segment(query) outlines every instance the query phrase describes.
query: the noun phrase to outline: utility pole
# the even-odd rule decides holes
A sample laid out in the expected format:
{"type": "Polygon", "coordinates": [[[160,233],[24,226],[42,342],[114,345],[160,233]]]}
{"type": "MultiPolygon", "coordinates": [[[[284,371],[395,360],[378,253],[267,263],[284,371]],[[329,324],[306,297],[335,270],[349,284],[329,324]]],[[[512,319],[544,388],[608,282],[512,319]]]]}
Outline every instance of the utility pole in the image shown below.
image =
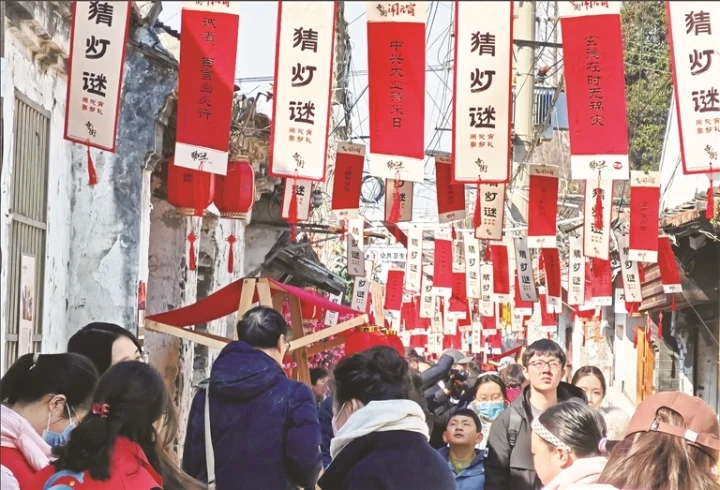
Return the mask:
{"type": "Polygon", "coordinates": [[[514,23],[515,43],[517,47],[516,57],[517,61],[516,71],[515,112],[514,128],[515,138],[513,144],[513,176],[521,166],[514,183],[514,188],[511,197],[513,203],[520,213],[523,221],[527,222],[528,210],[528,191],[529,175],[522,164],[527,161],[535,137],[534,116],[535,61],[536,9],[535,1],[520,0],[517,9],[514,23]]]}

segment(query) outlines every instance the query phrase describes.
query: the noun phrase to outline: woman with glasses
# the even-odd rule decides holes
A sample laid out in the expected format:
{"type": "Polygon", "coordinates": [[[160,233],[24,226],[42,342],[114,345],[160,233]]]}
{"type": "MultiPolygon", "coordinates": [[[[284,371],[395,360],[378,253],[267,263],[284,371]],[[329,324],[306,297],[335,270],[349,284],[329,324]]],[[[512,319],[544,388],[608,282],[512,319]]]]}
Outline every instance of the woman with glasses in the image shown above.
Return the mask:
{"type": "Polygon", "coordinates": [[[38,474],[32,485],[23,488],[29,490],[53,489],[94,490],[131,489],[136,490],[200,490],[203,486],[182,472],[167,453],[177,435],[177,416],[161,375],[149,365],[134,360],[113,365],[101,378],[93,396],[89,413],[75,429],[66,445],[53,448],[58,459],[50,466],[38,474]]]}
{"type": "Polygon", "coordinates": [[[145,362],[142,345],[135,335],[128,330],[116,324],[100,322],[94,322],[87,325],[77,332],[70,338],[67,348],[68,352],[76,353],[84,356],[93,361],[101,376],[111,366],[119,362],[132,360],[145,362]]]}
{"type": "Polygon", "coordinates": [[[27,489],[36,472],[47,466],[52,458],[51,447],[65,443],[70,433],[88,409],[91,395],[97,381],[97,372],[91,361],[77,354],[26,354],[18,359],[10,368],[0,382],[0,427],[1,431],[0,448],[0,463],[1,467],[0,488],[4,490],[27,489]]]}
{"type": "Polygon", "coordinates": [[[491,372],[487,372],[480,375],[472,389],[474,398],[467,407],[471,409],[479,416],[481,422],[483,438],[477,446],[477,450],[486,448],[489,435],[492,424],[503,411],[507,408],[508,404],[506,388],[501,378],[497,373],[491,372]]]}

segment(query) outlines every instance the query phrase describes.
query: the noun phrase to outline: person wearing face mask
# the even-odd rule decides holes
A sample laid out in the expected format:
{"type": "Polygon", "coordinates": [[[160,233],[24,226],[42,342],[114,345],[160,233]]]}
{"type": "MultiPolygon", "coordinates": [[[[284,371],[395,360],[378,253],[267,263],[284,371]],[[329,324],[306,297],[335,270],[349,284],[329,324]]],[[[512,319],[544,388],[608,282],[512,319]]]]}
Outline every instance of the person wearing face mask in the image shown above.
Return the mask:
{"type": "Polygon", "coordinates": [[[379,346],[345,357],[334,370],[335,389],[332,426],[335,432],[331,445],[332,462],[318,482],[318,486],[323,490],[455,490],[455,480],[446,460],[428,445],[428,429],[423,411],[419,405],[410,399],[411,384],[407,362],[391,347],[379,346]]]}
{"type": "Polygon", "coordinates": [[[511,403],[520,395],[527,384],[527,381],[522,372],[522,367],[516,363],[514,363],[507,366],[500,374],[502,380],[506,386],[507,400],[511,403]]]}
{"type": "Polygon", "coordinates": [[[66,443],[70,433],[87,411],[92,393],[98,378],[97,370],[90,360],[77,354],[27,354],[19,358],[10,368],[0,382],[0,456],[1,474],[0,487],[4,490],[17,490],[26,487],[37,472],[48,465],[52,458],[51,448],[66,443]]]}
{"type": "Polygon", "coordinates": [[[479,449],[485,449],[487,446],[487,442],[492,424],[502,412],[506,409],[508,404],[507,399],[506,387],[498,374],[493,372],[488,372],[480,375],[475,384],[472,390],[474,398],[467,407],[473,410],[479,417],[482,424],[482,431],[483,437],[477,447],[479,449]]]}

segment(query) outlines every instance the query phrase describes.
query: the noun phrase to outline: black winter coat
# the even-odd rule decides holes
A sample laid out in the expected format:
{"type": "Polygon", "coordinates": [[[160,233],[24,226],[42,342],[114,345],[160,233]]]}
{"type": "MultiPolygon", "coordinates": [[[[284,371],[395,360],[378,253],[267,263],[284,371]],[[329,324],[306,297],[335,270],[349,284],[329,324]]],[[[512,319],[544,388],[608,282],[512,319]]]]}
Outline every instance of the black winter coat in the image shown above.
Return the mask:
{"type": "MultiPolygon", "coordinates": [[[[531,425],[533,418],[530,403],[530,387],[526,387],[522,396],[518,396],[504,412],[493,422],[488,439],[488,456],[485,463],[485,490],[541,490],[543,486],[536,473],[531,448],[531,425]],[[513,427],[516,431],[516,440],[514,448],[510,446],[510,432],[513,427]]],[[[587,401],[581,389],[562,381],[558,387],[558,402],[566,401],[575,398],[587,401]]]]}

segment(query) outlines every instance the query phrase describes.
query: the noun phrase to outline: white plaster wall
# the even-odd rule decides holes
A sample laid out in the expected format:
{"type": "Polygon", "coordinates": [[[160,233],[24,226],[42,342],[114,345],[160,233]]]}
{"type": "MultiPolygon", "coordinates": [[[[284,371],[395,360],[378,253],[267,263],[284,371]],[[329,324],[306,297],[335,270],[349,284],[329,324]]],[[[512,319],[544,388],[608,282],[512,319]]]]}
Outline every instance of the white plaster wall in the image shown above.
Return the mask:
{"type": "Polygon", "coordinates": [[[9,218],[13,177],[14,131],[13,125],[15,100],[13,94],[16,89],[51,113],[49,140],[49,161],[47,207],[47,233],[42,324],[43,334],[42,352],[56,352],[64,350],[67,340],[68,264],[70,260],[71,218],[73,186],[71,164],[71,145],[63,139],[66,90],[66,77],[53,71],[40,73],[30,59],[28,49],[6,30],[5,55],[8,59],[3,113],[5,124],[3,128],[3,169],[1,183],[0,214],[0,239],[3,248],[2,259],[2,274],[0,278],[0,371],[4,372],[5,362],[5,336],[7,331],[8,297],[8,265],[9,251],[8,247],[11,225],[9,218]]]}
{"type": "Polygon", "coordinates": [[[282,232],[268,228],[250,225],[245,230],[244,236],[245,241],[244,273],[249,274],[263,264],[265,256],[276,243],[282,232]]]}

